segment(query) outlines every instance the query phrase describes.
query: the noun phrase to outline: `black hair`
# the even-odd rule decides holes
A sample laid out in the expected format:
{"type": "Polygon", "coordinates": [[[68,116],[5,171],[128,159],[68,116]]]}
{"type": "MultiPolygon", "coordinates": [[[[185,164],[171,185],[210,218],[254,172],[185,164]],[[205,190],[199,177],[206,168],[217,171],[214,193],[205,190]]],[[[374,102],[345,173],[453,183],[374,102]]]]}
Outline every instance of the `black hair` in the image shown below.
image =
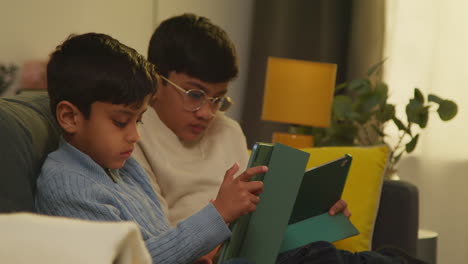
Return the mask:
{"type": "Polygon", "coordinates": [[[186,74],[206,82],[214,83],[230,81],[238,75],[238,66],[237,57],[234,45],[224,30],[218,26],[213,24],[209,19],[192,14],[184,14],[178,16],[172,17],[164,21],[157,27],[150,40],[148,51],[148,60],[155,65],[159,74],[168,77],[169,72],[173,71],[186,74]]]}
{"type": "Polygon", "coordinates": [[[66,100],[72,103],[81,111],[85,118],[89,118],[92,103],[97,101],[128,105],[141,104],[146,96],[155,92],[157,83],[155,67],[135,50],[121,43],[108,35],[96,33],[87,33],[80,35],[70,35],[51,55],[47,67],[47,83],[51,110],[54,116],[56,115],[56,107],[59,102],[66,100]]]}

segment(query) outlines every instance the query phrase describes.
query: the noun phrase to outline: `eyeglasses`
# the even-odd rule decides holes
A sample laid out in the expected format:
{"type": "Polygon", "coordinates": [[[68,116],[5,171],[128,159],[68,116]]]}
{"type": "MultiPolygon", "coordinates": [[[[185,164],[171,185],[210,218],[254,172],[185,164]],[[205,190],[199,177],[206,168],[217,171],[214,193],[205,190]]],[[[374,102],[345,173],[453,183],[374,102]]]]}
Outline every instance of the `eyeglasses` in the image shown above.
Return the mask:
{"type": "Polygon", "coordinates": [[[209,101],[211,105],[214,110],[224,112],[228,110],[233,103],[232,99],[228,96],[212,97],[207,96],[203,90],[195,89],[186,90],[181,87],[160,74],[161,78],[169,83],[174,87],[183,93],[184,108],[189,111],[198,111],[203,105],[209,101]]]}

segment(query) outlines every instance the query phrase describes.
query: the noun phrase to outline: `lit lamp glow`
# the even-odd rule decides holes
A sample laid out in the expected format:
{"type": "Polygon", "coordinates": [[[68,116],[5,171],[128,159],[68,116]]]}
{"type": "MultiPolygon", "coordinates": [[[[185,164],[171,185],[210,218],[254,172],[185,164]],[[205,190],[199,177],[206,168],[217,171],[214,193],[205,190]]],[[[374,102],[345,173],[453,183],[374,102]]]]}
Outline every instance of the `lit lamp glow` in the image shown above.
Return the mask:
{"type": "MultiPolygon", "coordinates": [[[[315,62],[281,58],[269,57],[268,60],[263,103],[262,120],[279,122],[294,125],[301,125],[315,127],[326,127],[330,126],[331,111],[337,68],[337,64],[315,62]]],[[[275,132],[273,135],[273,142],[279,142],[296,148],[309,147],[313,147],[313,137],[310,135],[303,135],[295,133],[283,133],[275,132]]]]}

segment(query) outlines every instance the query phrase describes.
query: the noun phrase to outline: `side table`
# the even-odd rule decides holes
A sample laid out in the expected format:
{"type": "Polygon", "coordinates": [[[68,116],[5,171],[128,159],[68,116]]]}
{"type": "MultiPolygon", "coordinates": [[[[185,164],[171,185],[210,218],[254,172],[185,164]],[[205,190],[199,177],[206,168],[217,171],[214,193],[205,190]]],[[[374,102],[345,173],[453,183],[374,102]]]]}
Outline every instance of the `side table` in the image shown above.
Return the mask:
{"type": "Polygon", "coordinates": [[[438,233],[434,231],[422,229],[418,229],[418,233],[417,250],[416,257],[430,264],[436,264],[437,258],[437,243],[438,233]]]}

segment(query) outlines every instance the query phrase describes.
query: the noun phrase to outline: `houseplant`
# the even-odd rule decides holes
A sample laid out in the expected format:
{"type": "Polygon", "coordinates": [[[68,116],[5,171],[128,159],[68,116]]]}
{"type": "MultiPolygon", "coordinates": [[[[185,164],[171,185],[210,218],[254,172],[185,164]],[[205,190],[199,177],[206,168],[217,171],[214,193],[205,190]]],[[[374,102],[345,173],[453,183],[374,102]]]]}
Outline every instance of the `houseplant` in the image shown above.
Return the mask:
{"type": "Polygon", "coordinates": [[[314,134],[316,146],[329,146],[361,145],[365,146],[381,144],[387,144],[391,151],[387,172],[387,178],[396,172],[396,167],[403,154],[413,152],[418,142],[420,132],[427,127],[429,116],[436,112],[440,119],[444,121],[450,120],[456,116],[458,107],[456,103],[433,94],[425,96],[419,88],[414,88],[414,95],[405,106],[406,120],[399,119],[396,115],[396,105],[388,103],[389,91],[388,85],[379,78],[378,73],[383,63],[383,61],[368,69],[366,77],[341,84],[336,87],[334,101],[332,109],[332,118],[330,128],[311,128],[308,132],[314,134]],[[396,144],[392,145],[387,142],[388,136],[384,131],[385,127],[393,125],[398,129],[398,139],[396,144]]]}
{"type": "Polygon", "coordinates": [[[13,82],[14,82],[18,67],[12,64],[8,65],[0,64],[0,95],[4,93],[13,82]]]}

